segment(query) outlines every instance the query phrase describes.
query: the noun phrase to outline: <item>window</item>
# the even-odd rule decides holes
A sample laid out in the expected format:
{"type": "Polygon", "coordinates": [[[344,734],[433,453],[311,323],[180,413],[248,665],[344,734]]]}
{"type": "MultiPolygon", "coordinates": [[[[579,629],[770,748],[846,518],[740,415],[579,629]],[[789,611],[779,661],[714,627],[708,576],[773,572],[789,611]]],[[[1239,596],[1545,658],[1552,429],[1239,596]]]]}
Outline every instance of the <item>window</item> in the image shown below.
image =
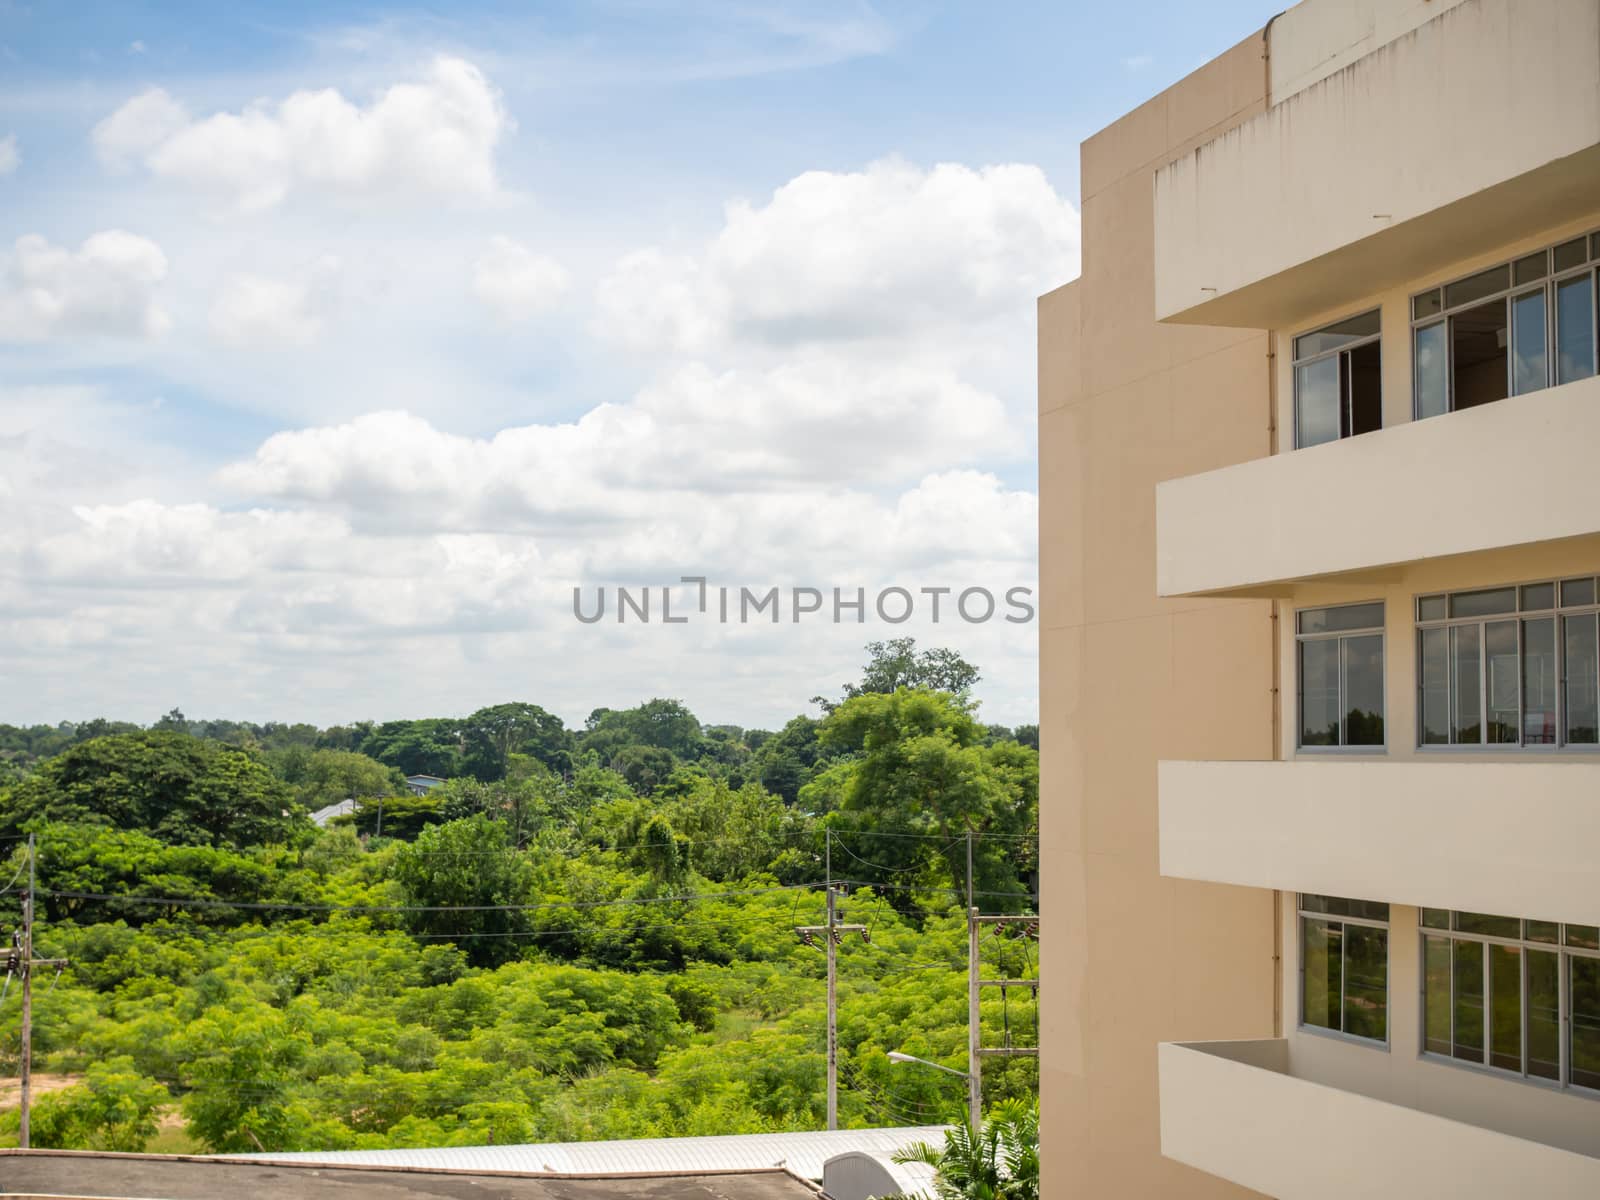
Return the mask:
{"type": "Polygon", "coordinates": [[[1384,605],[1380,602],[1300,610],[1296,615],[1299,729],[1298,745],[1302,748],[1353,747],[1384,746],[1384,605]]]}
{"type": "Polygon", "coordinates": [[[1299,896],[1301,943],[1301,1024],[1378,1042],[1387,1041],[1387,948],[1389,905],[1382,903],[1316,895],[1299,896]]]}
{"type": "Polygon", "coordinates": [[[1559,1085],[1600,1090],[1600,929],[1591,926],[1431,909],[1421,910],[1424,1007],[1423,1052],[1559,1085]]]}
{"type": "Polygon", "coordinates": [[[1418,294],[1412,298],[1414,411],[1418,419],[1475,406],[1592,376],[1597,371],[1596,272],[1600,257],[1600,233],[1588,238],[1578,238],[1418,294]]]}
{"type": "Polygon", "coordinates": [[[1375,310],[1296,337],[1293,346],[1296,448],[1303,448],[1382,428],[1379,312],[1375,310]]]}
{"type": "Polygon", "coordinates": [[[1416,606],[1418,633],[1418,744],[1422,746],[1580,747],[1600,745],[1600,630],[1594,577],[1580,578],[1419,597],[1416,606]]]}

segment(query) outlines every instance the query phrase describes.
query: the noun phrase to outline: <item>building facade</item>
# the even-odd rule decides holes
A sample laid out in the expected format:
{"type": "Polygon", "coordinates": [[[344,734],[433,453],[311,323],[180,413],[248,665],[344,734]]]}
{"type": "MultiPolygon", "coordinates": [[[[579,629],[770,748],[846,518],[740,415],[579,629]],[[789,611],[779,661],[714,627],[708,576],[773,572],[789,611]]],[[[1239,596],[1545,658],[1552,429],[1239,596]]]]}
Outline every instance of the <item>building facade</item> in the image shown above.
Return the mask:
{"type": "Polygon", "coordinates": [[[1600,0],[1307,0],[1082,145],[1083,274],[1039,301],[1042,839],[1044,904],[1041,1084],[1049,1197],[1600,1195],[1600,296],[1600,0]]]}

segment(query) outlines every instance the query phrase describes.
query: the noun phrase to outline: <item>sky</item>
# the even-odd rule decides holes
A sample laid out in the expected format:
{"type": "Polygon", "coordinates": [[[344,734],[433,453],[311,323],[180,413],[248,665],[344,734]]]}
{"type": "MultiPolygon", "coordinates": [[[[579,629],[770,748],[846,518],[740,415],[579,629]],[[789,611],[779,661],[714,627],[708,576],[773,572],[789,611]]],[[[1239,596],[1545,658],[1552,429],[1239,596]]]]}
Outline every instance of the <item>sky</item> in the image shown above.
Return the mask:
{"type": "Polygon", "coordinates": [[[0,2],[0,722],[155,718],[176,705],[190,716],[333,723],[461,713],[514,698],[541,704],[576,726],[592,710],[675,696],[708,722],[772,728],[859,674],[866,641],[902,636],[957,649],[981,668],[981,718],[1012,725],[1037,720],[1037,622],[1017,618],[1037,602],[1034,299],[1079,272],[1077,143],[1264,24],[1271,2],[1156,0],[1138,6],[632,0],[535,4],[0,2]],[[782,612],[744,607],[775,586],[782,612]]]}

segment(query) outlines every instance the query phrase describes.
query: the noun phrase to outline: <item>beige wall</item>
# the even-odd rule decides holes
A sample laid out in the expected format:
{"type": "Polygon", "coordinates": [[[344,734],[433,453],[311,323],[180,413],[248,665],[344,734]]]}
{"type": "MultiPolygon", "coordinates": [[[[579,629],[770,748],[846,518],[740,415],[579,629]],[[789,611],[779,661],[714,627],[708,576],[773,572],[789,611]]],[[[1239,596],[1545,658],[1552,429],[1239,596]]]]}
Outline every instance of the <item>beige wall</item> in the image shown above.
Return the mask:
{"type": "Polygon", "coordinates": [[[1341,0],[1337,3],[1309,0],[1285,10],[1271,24],[1270,63],[1270,103],[1278,104],[1450,9],[1463,0],[1341,0]]]}
{"type": "Polygon", "coordinates": [[[1592,446],[1600,441],[1600,377],[1413,424],[1410,300],[1414,293],[1600,227],[1600,206],[1564,224],[1532,229],[1493,248],[1320,311],[1273,335],[1279,456],[1167,482],[1158,489],[1158,590],[1164,595],[1236,591],[1242,594],[1284,594],[1290,579],[1391,568],[1394,564],[1600,532],[1600,474],[1593,470],[1592,446]],[[1381,311],[1384,430],[1374,435],[1292,452],[1294,422],[1292,347],[1294,335],[1375,307],[1381,311]],[[1463,480],[1518,480],[1516,504],[1469,505],[1462,502],[1463,480]],[[1545,515],[1537,525],[1526,518],[1530,507],[1545,515]]]}
{"type": "Polygon", "coordinates": [[[1161,601],[1155,592],[1155,486],[1158,481],[1268,454],[1270,398],[1266,335],[1256,332],[1161,326],[1154,321],[1153,171],[1169,157],[1260,110],[1265,80],[1260,39],[1253,36],[1083,145],[1083,273],[1079,281],[1042,298],[1039,306],[1040,466],[1043,993],[1041,1083],[1044,1126],[1044,1187],[1047,1198],[1238,1196],[1239,1189],[1160,1157],[1156,1044],[1163,1039],[1268,1036],[1273,1031],[1275,932],[1271,893],[1161,878],[1157,867],[1156,764],[1163,757],[1262,758],[1272,751],[1272,641],[1269,605],[1259,601],[1161,601]]]}
{"type": "MultiPolygon", "coordinates": [[[[1339,751],[1300,754],[1290,762],[1162,762],[1160,772],[1161,869],[1165,876],[1600,925],[1600,891],[1596,861],[1600,838],[1600,754],[1587,752],[1369,756],[1339,751]]],[[[1411,675],[1406,662],[1390,661],[1390,672],[1411,675]]],[[[1399,657],[1412,642],[1390,643],[1399,657]]],[[[1390,737],[1401,740],[1410,731],[1393,728],[1390,737]]]]}
{"type": "MultiPolygon", "coordinates": [[[[1600,180],[1600,0],[1465,0],[1161,169],[1156,178],[1157,314],[1205,323],[1280,327],[1356,288],[1370,289],[1429,269],[1439,260],[1476,250],[1524,229],[1531,210],[1549,224],[1592,205],[1600,180]]],[[[1274,59],[1290,54],[1297,28],[1309,39],[1337,20],[1312,16],[1340,7],[1320,0],[1288,14],[1271,31],[1274,59]]]]}
{"type": "MultiPolygon", "coordinates": [[[[1443,1107],[1397,1106],[1340,1082],[1330,1085],[1306,1038],[1254,1043],[1167,1045],[1160,1047],[1163,1146],[1177,1158],[1245,1182],[1283,1200],[1411,1200],[1418,1197],[1489,1197],[1590,1198],[1600,1186],[1600,1160],[1524,1137],[1512,1129],[1489,1130],[1469,1123],[1471,1074],[1438,1067],[1455,1078],[1456,1093],[1437,1092],[1443,1107]]],[[[1500,1109],[1492,1116],[1515,1123],[1520,1115],[1500,1109]]]]}

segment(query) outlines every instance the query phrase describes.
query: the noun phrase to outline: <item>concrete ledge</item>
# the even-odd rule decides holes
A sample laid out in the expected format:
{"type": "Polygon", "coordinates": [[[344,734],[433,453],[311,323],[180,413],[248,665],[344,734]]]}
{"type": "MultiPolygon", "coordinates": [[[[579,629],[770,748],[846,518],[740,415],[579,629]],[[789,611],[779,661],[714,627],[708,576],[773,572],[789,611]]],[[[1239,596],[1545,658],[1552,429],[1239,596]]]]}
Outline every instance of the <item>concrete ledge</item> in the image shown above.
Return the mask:
{"type": "Polygon", "coordinates": [[[1295,582],[1443,557],[1600,533],[1600,476],[1594,448],[1600,445],[1600,376],[1356,437],[1160,483],[1156,493],[1157,589],[1162,597],[1221,594],[1272,596],[1295,582]],[[1515,504],[1481,482],[1516,480],[1515,504]]]}
{"type": "Polygon", "coordinates": [[[1290,1052],[1282,1038],[1257,1042],[1163,1043],[1158,1048],[1161,1151],[1167,1157],[1281,1200],[1414,1200],[1418,1197],[1499,1197],[1591,1198],[1600,1193],[1600,1159],[1295,1077],[1290,1052]]]}
{"type": "Polygon", "coordinates": [[[1600,925],[1600,758],[1515,761],[1301,759],[1281,762],[1164,761],[1158,765],[1160,873],[1170,877],[1600,925]]]}

